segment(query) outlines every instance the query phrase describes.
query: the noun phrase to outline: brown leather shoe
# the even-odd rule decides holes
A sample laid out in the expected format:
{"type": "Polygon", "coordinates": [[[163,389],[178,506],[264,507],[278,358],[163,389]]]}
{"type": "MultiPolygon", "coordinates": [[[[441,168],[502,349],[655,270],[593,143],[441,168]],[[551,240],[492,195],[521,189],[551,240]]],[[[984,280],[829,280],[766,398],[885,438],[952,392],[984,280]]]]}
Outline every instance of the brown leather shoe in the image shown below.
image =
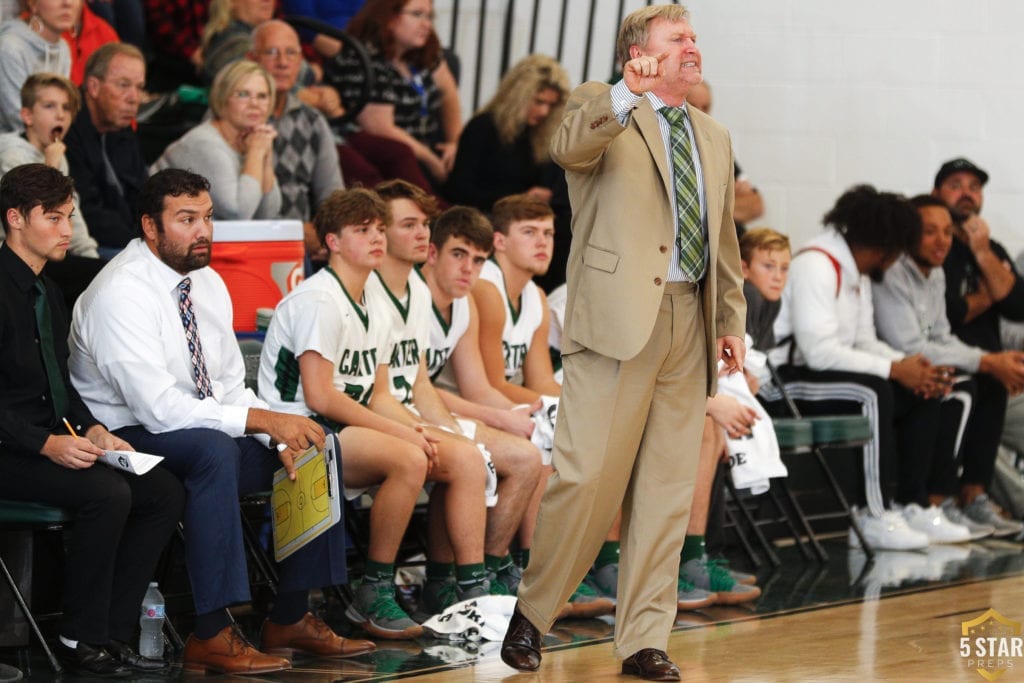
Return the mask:
{"type": "Polygon", "coordinates": [[[350,657],[375,650],[376,646],[372,641],[347,639],[336,634],[323,620],[308,612],[295,624],[284,626],[265,620],[263,625],[261,639],[261,649],[268,651],[298,650],[320,656],[329,657],[350,657]]]}
{"type": "Polygon", "coordinates": [[[538,669],[541,661],[541,635],[539,631],[519,610],[517,605],[511,618],[500,652],[502,660],[511,667],[521,671],[534,671],[538,669]]]}
{"type": "Polygon", "coordinates": [[[191,673],[203,673],[210,671],[234,674],[265,673],[291,669],[288,659],[265,654],[255,649],[247,640],[235,624],[231,624],[209,640],[201,640],[190,634],[185,646],[183,658],[184,669],[191,673]]]}
{"type": "Polygon", "coordinates": [[[680,669],[669,659],[664,651],[651,648],[646,648],[640,650],[622,662],[622,674],[634,675],[646,680],[661,681],[681,681],[680,669]]]}

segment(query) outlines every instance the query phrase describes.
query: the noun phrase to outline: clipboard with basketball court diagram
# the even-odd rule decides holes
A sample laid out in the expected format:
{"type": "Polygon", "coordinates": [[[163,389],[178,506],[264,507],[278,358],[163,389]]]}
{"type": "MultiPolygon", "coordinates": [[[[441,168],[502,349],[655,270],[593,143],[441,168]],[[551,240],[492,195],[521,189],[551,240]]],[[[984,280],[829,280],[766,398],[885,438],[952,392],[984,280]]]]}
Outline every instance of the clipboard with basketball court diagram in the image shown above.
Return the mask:
{"type": "Polygon", "coordinates": [[[288,480],[287,471],[283,467],[274,473],[271,501],[274,550],[275,559],[279,562],[301,548],[342,519],[341,500],[335,454],[338,448],[336,436],[329,435],[322,451],[312,446],[295,460],[297,477],[295,481],[288,480]]]}

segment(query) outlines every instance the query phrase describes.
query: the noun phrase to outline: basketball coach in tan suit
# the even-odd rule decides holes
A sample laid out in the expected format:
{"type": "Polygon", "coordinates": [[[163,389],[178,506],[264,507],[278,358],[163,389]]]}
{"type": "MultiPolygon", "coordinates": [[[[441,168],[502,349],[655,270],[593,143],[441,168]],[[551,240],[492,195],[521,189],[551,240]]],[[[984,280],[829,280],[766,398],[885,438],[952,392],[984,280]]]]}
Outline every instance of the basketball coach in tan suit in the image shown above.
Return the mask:
{"type": "Polygon", "coordinates": [[[693,490],[707,396],[715,392],[717,359],[722,358],[733,373],[743,368],[745,306],[733,214],[733,162],[728,131],[684,100],[691,85],[701,82],[701,58],[684,7],[670,5],[641,8],[624,19],[617,46],[624,79],[613,86],[590,81],[575,90],[551,146],[552,157],[566,169],[573,214],[563,357],[564,381],[553,454],[555,470],[542,501],[530,561],[519,590],[519,602],[502,647],[503,661],[520,670],[539,668],[541,637],[588,570],[621,504],[623,513],[615,649],[625,672],[653,680],[679,680],[679,670],[664,653],[676,614],[678,566],[693,490]]]}

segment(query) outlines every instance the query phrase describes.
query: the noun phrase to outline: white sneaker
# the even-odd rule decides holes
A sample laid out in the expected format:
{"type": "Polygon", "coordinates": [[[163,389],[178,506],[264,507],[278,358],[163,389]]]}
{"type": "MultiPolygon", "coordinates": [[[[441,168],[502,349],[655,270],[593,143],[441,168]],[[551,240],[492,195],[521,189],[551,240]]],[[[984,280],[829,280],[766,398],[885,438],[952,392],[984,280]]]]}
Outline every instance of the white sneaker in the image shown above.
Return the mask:
{"type": "MultiPolygon", "coordinates": [[[[927,547],[929,543],[929,537],[923,533],[910,528],[903,517],[898,512],[886,511],[880,516],[875,516],[866,511],[853,508],[852,512],[864,535],[867,543],[872,550],[915,550],[927,547]]],[[[848,546],[854,548],[860,548],[860,541],[851,527],[848,536],[848,546]]]]}
{"type": "Polygon", "coordinates": [[[993,535],[996,530],[994,526],[973,520],[965,514],[963,510],[956,505],[956,501],[952,498],[948,498],[941,503],[941,508],[948,520],[955,524],[961,525],[967,528],[971,536],[971,540],[978,540],[993,535]]]}
{"type": "Polygon", "coordinates": [[[1014,536],[1024,531],[1024,525],[1017,521],[1003,518],[990,500],[986,494],[979,494],[972,503],[964,506],[964,516],[976,522],[991,525],[994,529],[993,535],[997,537],[1014,536]]]}
{"type": "Polygon", "coordinates": [[[934,505],[924,508],[914,502],[905,506],[902,511],[903,516],[911,529],[924,533],[931,543],[959,543],[971,540],[971,533],[965,526],[953,523],[945,515],[940,508],[934,505]]]}

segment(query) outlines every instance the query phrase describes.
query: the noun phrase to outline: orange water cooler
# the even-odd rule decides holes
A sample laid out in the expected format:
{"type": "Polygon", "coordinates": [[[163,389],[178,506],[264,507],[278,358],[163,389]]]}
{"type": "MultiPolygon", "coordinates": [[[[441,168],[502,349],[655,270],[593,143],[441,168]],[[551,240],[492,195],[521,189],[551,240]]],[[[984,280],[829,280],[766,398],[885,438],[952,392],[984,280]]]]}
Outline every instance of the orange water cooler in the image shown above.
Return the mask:
{"type": "Polygon", "coordinates": [[[273,307],[303,279],[304,250],[302,221],[293,220],[258,220],[234,221],[216,220],[214,226],[211,265],[225,281],[234,308],[233,325],[235,332],[256,332],[257,309],[273,307]]]}

